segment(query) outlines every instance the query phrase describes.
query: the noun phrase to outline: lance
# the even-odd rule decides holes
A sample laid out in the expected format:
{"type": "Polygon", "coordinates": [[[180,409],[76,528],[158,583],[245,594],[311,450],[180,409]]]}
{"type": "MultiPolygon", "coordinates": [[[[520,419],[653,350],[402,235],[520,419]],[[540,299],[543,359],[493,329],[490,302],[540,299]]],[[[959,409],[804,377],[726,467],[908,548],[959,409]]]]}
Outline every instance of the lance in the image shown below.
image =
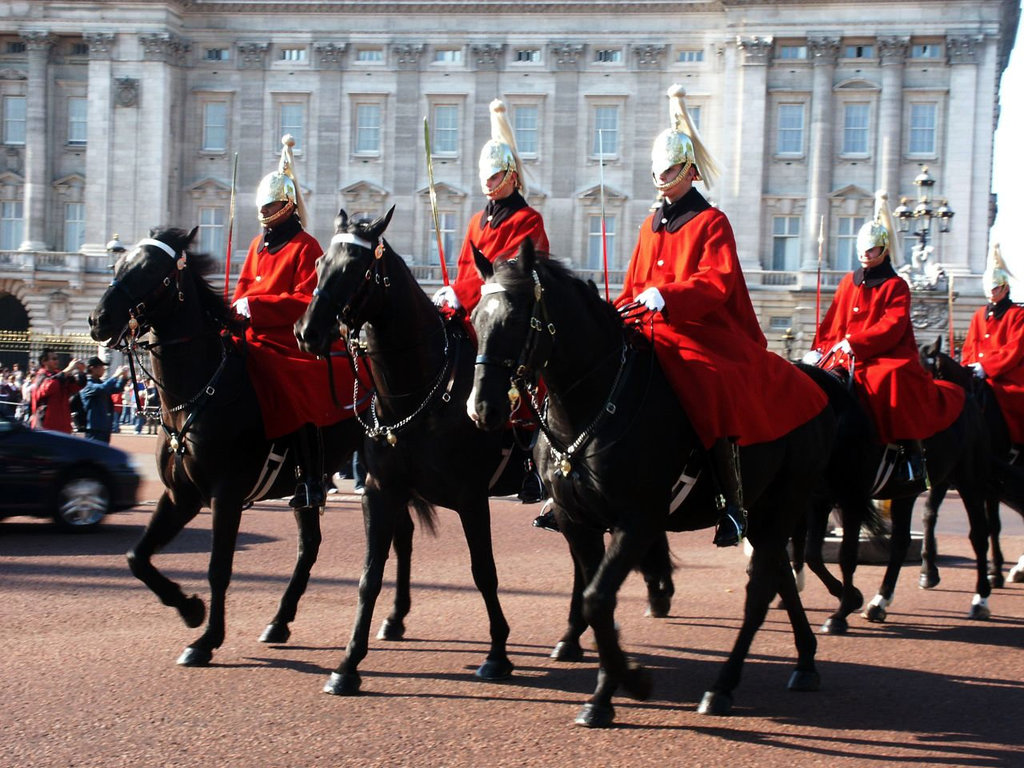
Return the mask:
{"type": "Polygon", "coordinates": [[[428,117],[424,116],[424,137],[426,156],[428,177],[429,195],[440,262],[443,282],[446,287],[450,284],[440,230],[436,191],[433,173],[429,124],[428,117]]]}
{"type": "Polygon", "coordinates": [[[601,234],[603,268],[604,272],[606,301],[610,301],[609,282],[609,275],[607,253],[607,239],[606,226],[605,203],[604,161],[603,146],[603,130],[598,131],[599,146],[600,200],[601,234]]]}
{"type": "Polygon", "coordinates": [[[824,215],[820,220],[819,233],[817,241],[818,245],[817,272],[816,299],[815,334],[820,326],[821,288],[822,277],[823,247],[824,237],[823,233],[824,221],[824,215]]]}
{"type": "Polygon", "coordinates": [[[955,358],[956,352],[954,345],[954,325],[953,306],[955,298],[954,289],[954,275],[949,272],[948,279],[948,313],[949,319],[948,323],[949,333],[949,354],[955,358]]]}
{"type": "Polygon", "coordinates": [[[225,276],[224,293],[225,301],[229,296],[230,269],[233,235],[233,226],[235,215],[235,207],[237,180],[238,156],[237,151],[234,156],[229,208],[229,220],[226,247],[225,276]]]}

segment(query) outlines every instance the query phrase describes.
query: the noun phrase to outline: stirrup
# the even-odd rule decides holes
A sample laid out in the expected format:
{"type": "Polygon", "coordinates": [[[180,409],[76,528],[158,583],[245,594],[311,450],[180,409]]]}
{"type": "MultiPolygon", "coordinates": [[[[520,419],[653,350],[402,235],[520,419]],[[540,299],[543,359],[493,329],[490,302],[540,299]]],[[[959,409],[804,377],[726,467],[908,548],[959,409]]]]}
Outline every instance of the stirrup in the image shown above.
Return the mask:
{"type": "Polygon", "coordinates": [[[302,509],[306,508],[315,509],[325,506],[325,496],[323,492],[322,484],[315,484],[308,481],[298,483],[295,493],[288,503],[291,508],[296,509],[302,509]]]}
{"type": "Polygon", "coordinates": [[[719,547],[727,547],[736,546],[742,541],[745,536],[746,531],[745,520],[745,515],[740,515],[739,519],[730,512],[723,512],[716,525],[715,533],[713,543],[719,547]]]}
{"type": "Polygon", "coordinates": [[[553,499],[548,499],[545,503],[540,514],[533,520],[532,525],[535,527],[554,532],[560,532],[559,528],[553,512],[553,499]]]}

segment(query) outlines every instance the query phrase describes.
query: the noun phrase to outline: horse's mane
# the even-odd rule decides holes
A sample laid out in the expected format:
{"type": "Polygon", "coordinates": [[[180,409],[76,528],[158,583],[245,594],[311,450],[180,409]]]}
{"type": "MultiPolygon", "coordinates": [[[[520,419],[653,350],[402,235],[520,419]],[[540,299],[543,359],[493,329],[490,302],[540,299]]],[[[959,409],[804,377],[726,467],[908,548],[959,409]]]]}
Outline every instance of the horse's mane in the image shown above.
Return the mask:
{"type": "MultiPolygon", "coordinates": [[[[568,267],[558,260],[543,252],[537,252],[534,264],[542,284],[545,285],[552,281],[568,285],[580,298],[582,302],[620,329],[623,325],[622,319],[614,305],[603,300],[592,284],[579,277],[568,267]]],[[[516,270],[506,270],[503,279],[507,280],[510,287],[521,290],[526,289],[533,291],[532,276],[516,270]]]]}
{"type": "MultiPolygon", "coordinates": [[[[219,262],[210,254],[189,252],[187,256],[187,267],[193,276],[199,302],[204,311],[215,321],[227,323],[232,317],[228,304],[221,291],[211,286],[208,277],[220,268],[219,262]]],[[[192,240],[190,231],[174,227],[167,228],[153,228],[149,236],[171,245],[178,252],[186,251],[192,240]]]]}

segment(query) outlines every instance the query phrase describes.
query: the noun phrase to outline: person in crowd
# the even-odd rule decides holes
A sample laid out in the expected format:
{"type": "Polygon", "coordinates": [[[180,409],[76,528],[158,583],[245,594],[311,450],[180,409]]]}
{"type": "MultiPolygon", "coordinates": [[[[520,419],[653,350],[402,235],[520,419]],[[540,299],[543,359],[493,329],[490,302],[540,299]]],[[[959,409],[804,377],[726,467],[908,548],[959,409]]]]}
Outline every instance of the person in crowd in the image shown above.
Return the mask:
{"type": "Polygon", "coordinates": [[[910,316],[911,298],[909,285],[896,273],[893,262],[900,250],[885,191],[876,194],[875,217],[860,228],[856,245],[860,266],[842,279],[816,334],[813,350],[804,357],[804,362],[828,367],[852,359],[855,385],[866,402],[880,440],[884,444],[891,444],[903,454],[898,463],[906,466],[907,489],[923,491],[926,486],[926,469],[921,441],[950,426],[964,407],[964,391],[950,382],[933,380],[921,364],[910,316]]]}
{"type": "Polygon", "coordinates": [[[700,180],[709,188],[718,169],[689,118],[681,85],[673,85],[668,91],[671,126],[656,137],[652,150],[652,178],[662,204],[644,221],[616,305],[628,315],[638,312],[653,338],[657,358],[708,454],[711,473],[718,489],[719,518],[714,537],[716,546],[737,545],[747,533],[738,447],[777,440],[817,416],[828,405],[825,395],[811,380],[778,355],[769,352],[746,287],[731,226],[725,214],[711,205],[693,185],[700,180]]]}
{"type": "Polygon", "coordinates": [[[282,138],[283,147],[278,169],[264,176],[257,189],[255,202],[262,231],[251,243],[233,297],[233,307],[246,321],[247,364],[260,402],[266,436],[271,439],[293,434],[292,446],[298,467],[296,492],[289,503],[295,509],[323,507],[325,499],[324,472],[319,428],[351,416],[351,412],[333,402],[324,382],[323,362],[299,349],[292,328],[308,306],[317,283],[315,264],[323,252],[318,242],[307,232],[308,218],[295,175],[293,153],[294,139],[289,134],[282,138]]]}
{"type": "Polygon", "coordinates": [[[66,367],[61,368],[58,354],[50,349],[44,349],[39,357],[40,369],[32,385],[31,404],[31,426],[36,429],[44,429],[68,433],[72,433],[72,422],[70,404],[70,398],[81,389],[84,382],[84,364],[77,358],[72,358],[66,367]]]}
{"type": "Polygon", "coordinates": [[[4,378],[2,383],[0,383],[0,412],[6,417],[10,419],[15,419],[18,408],[22,400],[22,396],[21,387],[17,384],[15,373],[9,373],[4,378]]]}
{"type": "Polygon", "coordinates": [[[994,243],[990,250],[987,266],[983,276],[983,285],[988,303],[976,311],[972,318],[963,346],[961,362],[971,368],[975,376],[989,384],[1007,425],[1010,442],[1015,445],[1024,444],[1024,308],[1011,301],[1009,280],[1012,276],[1003,260],[999,243],[994,243]]]}
{"type": "Polygon", "coordinates": [[[110,443],[113,420],[113,393],[122,391],[127,380],[127,366],[121,366],[108,378],[104,378],[107,368],[106,363],[100,358],[95,356],[86,361],[86,381],[80,392],[81,399],[85,415],[85,426],[84,433],[86,438],[105,443],[110,443]]]}
{"type": "Polygon", "coordinates": [[[435,293],[433,301],[439,306],[447,305],[453,310],[463,309],[468,316],[480,299],[480,288],[483,282],[474,264],[473,245],[492,262],[500,256],[514,256],[523,240],[531,237],[537,252],[548,252],[549,244],[541,215],[527,204],[525,179],[513,132],[508,122],[506,104],[496,99],[490,103],[491,138],[482,148],[479,160],[479,177],[482,190],[488,201],[483,211],[472,217],[458,258],[456,279],[451,286],[444,286],[435,293]]]}

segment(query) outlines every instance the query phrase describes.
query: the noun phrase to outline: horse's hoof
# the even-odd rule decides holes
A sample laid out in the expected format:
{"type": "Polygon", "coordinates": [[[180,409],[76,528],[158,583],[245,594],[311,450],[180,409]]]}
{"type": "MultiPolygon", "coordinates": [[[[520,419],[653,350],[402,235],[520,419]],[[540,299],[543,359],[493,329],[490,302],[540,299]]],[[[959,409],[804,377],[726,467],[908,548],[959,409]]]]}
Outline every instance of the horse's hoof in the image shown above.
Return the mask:
{"type": "Polygon", "coordinates": [[[352,696],[360,693],[361,681],[361,676],[357,673],[351,673],[341,674],[333,672],[324,687],[323,692],[334,695],[343,696],[352,696]]]}
{"type": "Polygon", "coordinates": [[[1005,585],[1005,581],[1001,572],[996,572],[988,574],[988,580],[991,587],[997,589],[1002,589],[1005,585]]]}
{"type": "Polygon", "coordinates": [[[987,605],[977,604],[972,605],[968,615],[968,619],[973,620],[987,620],[991,618],[991,612],[987,605]]]}
{"type": "Polygon", "coordinates": [[[827,619],[822,626],[820,632],[827,635],[844,635],[848,633],[849,625],[845,617],[839,616],[832,616],[827,619]]]}
{"type": "Polygon", "coordinates": [[[645,616],[653,618],[665,618],[669,616],[671,605],[671,598],[665,597],[650,597],[648,603],[648,607],[645,612],[645,616]]]}
{"type": "Polygon", "coordinates": [[[194,629],[202,625],[206,617],[206,607],[204,602],[195,594],[190,597],[186,598],[179,609],[179,614],[187,627],[194,629]]]}
{"type": "Polygon", "coordinates": [[[638,665],[631,665],[624,676],[621,683],[624,692],[632,698],[641,701],[645,701],[649,699],[653,689],[653,680],[649,672],[645,667],[638,665]]]}
{"type": "Polygon", "coordinates": [[[727,694],[713,691],[706,691],[697,709],[698,714],[717,716],[725,716],[731,714],[733,700],[731,696],[727,694]]]}
{"type": "Polygon", "coordinates": [[[209,665],[212,659],[212,650],[205,648],[199,648],[190,646],[177,658],[177,664],[186,667],[204,667],[209,665]]]}
{"type": "Polygon", "coordinates": [[[604,706],[591,703],[587,703],[582,708],[575,720],[575,724],[585,727],[592,728],[601,728],[610,727],[614,722],[614,708],[610,705],[604,706]]]}
{"type": "Polygon", "coordinates": [[[383,622],[377,635],[377,639],[388,641],[399,641],[404,639],[404,633],[405,629],[404,624],[401,620],[393,620],[387,617],[383,622]]]}
{"type": "Polygon", "coordinates": [[[487,659],[479,668],[475,673],[476,677],[482,680],[491,681],[497,681],[509,679],[512,675],[514,667],[513,663],[509,659],[505,658],[503,659],[487,659]]]}
{"type": "Polygon", "coordinates": [[[583,660],[584,654],[582,647],[578,641],[559,641],[550,654],[550,659],[561,662],[579,662],[583,660]]]}
{"type": "Polygon", "coordinates": [[[1024,569],[1018,565],[1013,567],[1008,573],[1007,580],[1011,583],[1024,583],[1024,569]]]}
{"type": "Polygon", "coordinates": [[[875,623],[884,623],[887,617],[887,613],[885,609],[880,606],[874,605],[869,605],[867,609],[861,614],[863,618],[875,623]]]}
{"type": "Polygon", "coordinates": [[[819,691],[821,682],[820,675],[816,670],[807,671],[798,669],[793,672],[787,686],[790,691],[806,692],[819,691]]]}
{"type": "Polygon", "coordinates": [[[927,572],[922,572],[919,579],[919,588],[924,589],[932,589],[940,583],[940,578],[937,571],[929,571],[927,572]]]}
{"type": "Polygon", "coordinates": [[[290,630],[287,624],[281,623],[269,623],[259,638],[259,642],[271,644],[282,644],[287,642],[290,637],[290,630]]]}

